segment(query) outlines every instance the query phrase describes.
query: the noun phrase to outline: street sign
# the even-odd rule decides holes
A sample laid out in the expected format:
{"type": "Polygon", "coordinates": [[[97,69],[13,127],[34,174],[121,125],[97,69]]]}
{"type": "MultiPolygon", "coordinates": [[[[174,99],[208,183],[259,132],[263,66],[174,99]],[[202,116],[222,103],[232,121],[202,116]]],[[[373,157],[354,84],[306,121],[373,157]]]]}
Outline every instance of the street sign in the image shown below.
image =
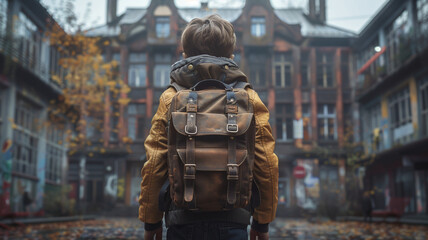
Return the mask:
{"type": "Polygon", "coordinates": [[[302,166],[296,166],[293,170],[293,174],[294,178],[299,179],[301,179],[305,177],[306,176],[306,172],[304,167],[302,166]]]}

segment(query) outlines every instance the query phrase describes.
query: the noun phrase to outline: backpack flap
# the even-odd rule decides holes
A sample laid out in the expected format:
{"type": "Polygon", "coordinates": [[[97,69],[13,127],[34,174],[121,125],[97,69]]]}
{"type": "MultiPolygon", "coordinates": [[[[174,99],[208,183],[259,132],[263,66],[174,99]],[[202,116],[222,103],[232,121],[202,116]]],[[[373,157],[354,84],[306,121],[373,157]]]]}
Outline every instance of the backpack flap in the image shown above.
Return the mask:
{"type": "MultiPolygon", "coordinates": [[[[237,114],[237,120],[236,120],[238,127],[237,131],[235,132],[228,131],[228,118],[225,114],[202,113],[196,113],[196,120],[197,132],[194,136],[220,135],[227,136],[229,135],[238,136],[246,133],[252,122],[253,117],[253,113],[245,113],[237,114]]],[[[188,135],[186,132],[187,117],[187,113],[183,112],[172,112],[172,122],[174,127],[176,131],[182,135],[188,135]]]]}

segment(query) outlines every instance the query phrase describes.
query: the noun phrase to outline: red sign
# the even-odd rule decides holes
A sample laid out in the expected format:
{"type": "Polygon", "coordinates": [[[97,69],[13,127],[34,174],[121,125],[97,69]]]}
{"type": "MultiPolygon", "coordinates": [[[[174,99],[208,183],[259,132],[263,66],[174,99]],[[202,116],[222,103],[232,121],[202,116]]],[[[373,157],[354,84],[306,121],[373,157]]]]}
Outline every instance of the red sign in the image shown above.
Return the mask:
{"type": "Polygon", "coordinates": [[[293,170],[293,174],[294,178],[299,179],[301,179],[305,177],[306,176],[306,172],[304,167],[302,166],[296,166],[293,170]]]}

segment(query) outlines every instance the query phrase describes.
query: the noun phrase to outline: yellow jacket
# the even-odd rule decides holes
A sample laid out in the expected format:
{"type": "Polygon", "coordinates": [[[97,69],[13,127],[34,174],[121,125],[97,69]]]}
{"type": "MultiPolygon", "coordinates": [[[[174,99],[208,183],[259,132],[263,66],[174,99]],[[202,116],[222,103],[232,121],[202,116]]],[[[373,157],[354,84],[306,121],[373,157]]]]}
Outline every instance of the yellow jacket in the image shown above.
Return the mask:
{"type": "MultiPolygon", "coordinates": [[[[158,109],[152,120],[152,126],[149,134],[144,144],[146,152],[147,160],[141,171],[142,177],[140,198],[139,199],[139,218],[142,222],[149,223],[157,223],[161,221],[163,217],[163,213],[158,209],[158,197],[160,190],[168,175],[167,158],[167,134],[166,130],[167,122],[167,114],[172,99],[176,92],[174,88],[170,87],[161,95],[158,109]]],[[[269,119],[269,111],[254,90],[247,88],[250,102],[253,106],[256,125],[255,156],[253,175],[256,182],[259,188],[261,200],[260,206],[256,208],[252,217],[261,224],[269,223],[274,220],[277,206],[278,196],[278,159],[274,152],[275,141],[272,135],[272,131],[268,121],[269,119]]]]}

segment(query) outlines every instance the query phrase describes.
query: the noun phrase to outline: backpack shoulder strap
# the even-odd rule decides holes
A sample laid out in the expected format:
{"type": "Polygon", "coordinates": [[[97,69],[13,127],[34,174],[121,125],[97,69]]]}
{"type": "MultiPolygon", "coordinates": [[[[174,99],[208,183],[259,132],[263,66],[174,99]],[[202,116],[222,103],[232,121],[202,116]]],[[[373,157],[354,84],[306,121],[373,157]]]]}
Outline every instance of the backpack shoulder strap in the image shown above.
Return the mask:
{"type": "Polygon", "coordinates": [[[184,87],[175,82],[172,82],[169,86],[169,87],[173,87],[177,92],[183,90],[188,89],[184,87]]]}
{"type": "Polygon", "coordinates": [[[251,88],[252,88],[251,84],[247,82],[239,81],[236,82],[232,84],[231,84],[233,88],[240,88],[244,89],[248,87],[251,88]]]}

